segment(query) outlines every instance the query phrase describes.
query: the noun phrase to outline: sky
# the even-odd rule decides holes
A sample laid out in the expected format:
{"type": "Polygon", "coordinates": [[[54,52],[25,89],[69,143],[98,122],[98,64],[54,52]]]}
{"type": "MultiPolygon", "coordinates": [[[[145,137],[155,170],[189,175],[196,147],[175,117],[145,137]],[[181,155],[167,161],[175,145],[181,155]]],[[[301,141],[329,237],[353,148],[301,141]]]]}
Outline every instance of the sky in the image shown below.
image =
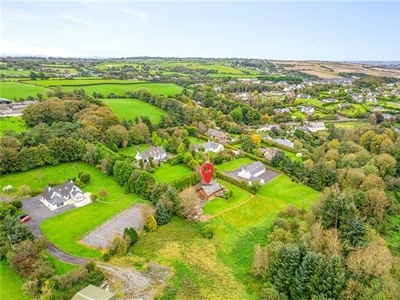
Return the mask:
{"type": "Polygon", "coordinates": [[[160,1],[156,2],[68,1],[12,1],[2,0],[0,6],[1,11],[0,32],[0,55],[17,55],[69,57],[123,57],[146,56],[175,57],[206,57],[223,58],[230,57],[290,60],[373,61],[400,61],[400,2],[372,2],[368,1],[336,2],[323,1],[305,2],[296,1],[276,2],[269,1],[247,2],[226,1],[178,2],[160,1]]]}

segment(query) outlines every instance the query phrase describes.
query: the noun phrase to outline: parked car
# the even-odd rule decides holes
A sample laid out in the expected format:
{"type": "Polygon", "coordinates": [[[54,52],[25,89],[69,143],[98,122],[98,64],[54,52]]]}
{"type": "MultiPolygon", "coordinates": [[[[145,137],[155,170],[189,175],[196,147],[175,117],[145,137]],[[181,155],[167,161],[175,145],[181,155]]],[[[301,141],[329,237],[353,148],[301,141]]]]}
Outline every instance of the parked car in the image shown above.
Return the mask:
{"type": "Polygon", "coordinates": [[[26,214],[21,214],[16,217],[21,220],[27,216],[29,215],[25,213],[26,214]]]}
{"type": "Polygon", "coordinates": [[[23,223],[27,222],[31,220],[31,217],[29,215],[25,216],[22,220],[21,218],[21,223],[23,223]]]}

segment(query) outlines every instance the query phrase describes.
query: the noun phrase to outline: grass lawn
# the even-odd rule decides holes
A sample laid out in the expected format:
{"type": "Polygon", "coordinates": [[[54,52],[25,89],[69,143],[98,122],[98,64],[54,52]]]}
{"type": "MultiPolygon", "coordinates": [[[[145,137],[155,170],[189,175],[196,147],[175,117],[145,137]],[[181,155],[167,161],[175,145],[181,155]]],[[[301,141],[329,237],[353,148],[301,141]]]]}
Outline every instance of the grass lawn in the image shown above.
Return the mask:
{"type": "Polygon", "coordinates": [[[184,89],[177,85],[170,83],[133,83],[130,80],[129,84],[120,84],[116,83],[112,84],[103,84],[89,85],[89,83],[85,85],[80,85],[79,83],[75,83],[75,86],[66,86],[64,89],[68,91],[72,91],[74,89],[84,89],[88,95],[92,95],[94,92],[102,94],[106,96],[111,93],[118,95],[123,95],[126,91],[130,91],[134,92],[140,89],[145,88],[149,90],[153,94],[164,94],[168,96],[172,96],[180,93],[184,89]]]}
{"type": "Polygon", "coordinates": [[[206,142],[207,141],[205,141],[201,139],[196,138],[196,137],[189,136],[187,137],[191,143],[198,144],[202,144],[206,142]]]}
{"type": "Polygon", "coordinates": [[[232,208],[241,203],[251,198],[251,194],[250,193],[234,185],[222,180],[218,179],[218,182],[225,187],[228,191],[231,190],[233,191],[233,197],[228,200],[218,197],[214,199],[207,202],[203,208],[204,214],[208,214],[215,215],[222,212],[232,208]]]}
{"type": "Polygon", "coordinates": [[[22,300],[29,299],[29,297],[25,295],[22,291],[22,286],[24,282],[14,271],[9,265],[2,261],[0,264],[0,299],[15,300],[22,300]]]}
{"type": "Polygon", "coordinates": [[[78,77],[73,79],[64,79],[54,78],[39,80],[41,79],[24,81],[31,84],[49,87],[60,86],[75,86],[71,90],[75,88],[80,88],[81,86],[101,84],[133,84],[142,82],[140,81],[133,81],[113,79],[104,79],[97,77],[92,77],[88,79],[83,79],[78,77]]]}
{"type": "Polygon", "coordinates": [[[121,120],[124,118],[127,120],[134,120],[138,116],[148,116],[153,123],[157,123],[160,121],[161,115],[166,112],[162,109],[140,100],[136,99],[118,99],[102,99],[121,120]]]}
{"type": "MultiPolygon", "coordinates": [[[[285,150],[279,149],[284,152],[286,156],[295,161],[302,161],[302,158],[301,157],[297,157],[296,154],[285,150]]],[[[261,145],[267,148],[276,148],[276,147],[269,145],[265,143],[261,143],[261,145]]]]}
{"type": "Polygon", "coordinates": [[[190,65],[192,66],[187,66],[188,68],[193,69],[198,69],[213,70],[217,70],[221,75],[221,73],[226,74],[243,74],[243,72],[242,71],[229,66],[215,65],[190,65]]]}
{"type": "Polygon", "coordinates": [[[133,145],[126,148],[121,148],[119,149],[119,153],[121,153],[129,155],[136,155],[137,153],[137,151],[144,151],[148,149],[149,147],[145,144],[140,144],[138,145],[133,145]]]}
{"type": "Polygon", "coordinates": [[[228,171],[232,171],[237,169],[241,166],[247,164],[253,163],[255,161],[249,158],[245,157],[243,158],[236,159],[226,163],[220,165],[216,165],[215,167],[217,171],[225,172],[228,171]]]}
{"type": "Polygon", "coordinates": [[[335,127],[359,127],[364,126],[369,124],[369,123],[365,121],[366,122],[361,121],[359,122],[342,122],[334,123],[335,127]]]}
{"type": "Polygon", "coordinates": [[[21,117],[7,117],[3,118],[0,118],[0,136],[2,135],[4,131],[8,130],[12,130],[18,133],[28,129],[28,127],[22,119],[21,117]]]}
{"type": "Polygon", "coordinates": [[[157,182],[171,182],[177,179],[179,179],[192,173],[193,171],[186,166],[182,164],[177,165],[173,166],[169,164],[163,164],[155,169],[155,171],[152,175],[156,181],[157,182]]]}
{"type": "Polygon", "coordinates": [[[49,259],[54,265],[56,269],[56,274],[58,275],[62,275],[73,269],[75,269],[79,267],[79,266],[67,263],[64,262],[59,260],[48,254],[47,255],[49,259]]]}
{"type": "Polygon", "coordinates": [[[87,164],[79,162],[72,162],[63,164],[56,166],[49,166],[36,169],[30,171],[17,173],[3,176],[0,179],[0,188],[10,183],[16,190],[19,186],[29,184],[31,189],[44,188],[48,182],[53,180],[57,183],[76,176],[79,171],[85,171],[91,174],[91,180],[88,185],[82,189],[86,192],[98,192],[101,187],[104,187],[108,194],[104,200],[81,207],[53,217],[44,221],[40,226],[45,236],[58,247],[66,252],[76,256],[92,258],[100,258],[102,254],[98,250],[89,248],[79,243],[79,240],[87,233],[100,225],[113,216],[141,200],[138,196],[130,194],[125,195],[122,187],[119,186],[112,177],[103,175],[99,170],[87,164]]]}
{"type": "Polygon", "coordinates": [[[47,94],[45,93],[49,90],[48,89],[44,87],[26,84],[15,82],[0,82],[0,98],[6,98],[10,100],[15,101],[14,99],[19,100],[19,98],[23,98],[25,99],[29,96],[31,96],[35,98],[37,98],[37,93],[41,93],[43,96],[43,98],[47,98],[47,94]]]}

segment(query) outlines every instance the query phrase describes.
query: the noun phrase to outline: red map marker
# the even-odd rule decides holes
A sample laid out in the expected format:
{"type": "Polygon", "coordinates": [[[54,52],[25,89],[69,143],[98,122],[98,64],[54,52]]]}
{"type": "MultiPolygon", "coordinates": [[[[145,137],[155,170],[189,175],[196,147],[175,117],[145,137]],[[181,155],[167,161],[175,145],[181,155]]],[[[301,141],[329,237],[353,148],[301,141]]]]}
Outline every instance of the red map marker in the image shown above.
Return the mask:
{"type": "Polygon", "coordinates": [[[200,172],[201,176],[204,181],[204,182],[208,184],[211,180],[214,172],[214,168],[212,164],[208,162],[205,162],[200,168],[200,172]]]}

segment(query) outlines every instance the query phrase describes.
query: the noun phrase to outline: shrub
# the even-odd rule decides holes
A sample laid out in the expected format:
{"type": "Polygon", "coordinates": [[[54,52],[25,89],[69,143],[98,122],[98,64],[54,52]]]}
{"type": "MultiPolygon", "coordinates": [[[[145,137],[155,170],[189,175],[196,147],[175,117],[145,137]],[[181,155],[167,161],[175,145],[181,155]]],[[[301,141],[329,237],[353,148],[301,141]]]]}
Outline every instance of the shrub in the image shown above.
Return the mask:
{"type": "Polygon", "coordinates": [[[24,186],[19,187],[19,192],[21,196],[27,196],[31,195],[32,192],[30,187],[26,185],[22,185],[24,186]]]}
{"type": "Polygon", "coordinates": [[[146,225],[146,229],[151,232],[156,230],[157,228],[157,223],[153,215],[150,215],[147,220],[146,225]]]}
{"type": "Polygon", "coordinates": [[[12,205],[17,209],[21,208],[22,206],[22,202],[19,200],[15,200],[11,202],[11,206],[12,205]]]}
{"type": "Polygon", "coordinates": [[[157,225],[160,226],[167,224],[170,220],[170,216],[167,210],[163,204],[159,201],[156,205],[156,208],[154,216],[157,221],[157,225]]]}
{"type": "Polygon", "coordinates": [[[31,196],[34,197],[42,193],[43,193],[43,189],[42,188],[39,188],[35,189],[35,190],[31,192],[31,196]]]}
{"type": "Polygon", "coordinates": [[[8,186],[4,186],[2,189],[2,190],[5,194],[9,194],[13,192],[13,187],[10,185],[6,185],[8,186]]]}
{"type": "Polygon", "coordinates": [[[84,183],[85,184],[86,184],[90,181],[91,177],[89,173],[85,172],[81,172],[80,171],[79,176],[80,181],[84,183]]]}
{"type": "Polygon", "coordinates": [[[210,239],[213,237],[214,233],[214,227],[210,224],[206,224],[202,226],[200,230],[200,234],[205,238],[210,239]]]}
{"type": "Polygon", "coordinates": [[[129,236],[130,240],[130,244],[128,246],[130,247],[134,245],[138,240],[138,234],[134,228],[132,227],[130,228],[125,228],[124,232],[124,236],[129,236]]]}

